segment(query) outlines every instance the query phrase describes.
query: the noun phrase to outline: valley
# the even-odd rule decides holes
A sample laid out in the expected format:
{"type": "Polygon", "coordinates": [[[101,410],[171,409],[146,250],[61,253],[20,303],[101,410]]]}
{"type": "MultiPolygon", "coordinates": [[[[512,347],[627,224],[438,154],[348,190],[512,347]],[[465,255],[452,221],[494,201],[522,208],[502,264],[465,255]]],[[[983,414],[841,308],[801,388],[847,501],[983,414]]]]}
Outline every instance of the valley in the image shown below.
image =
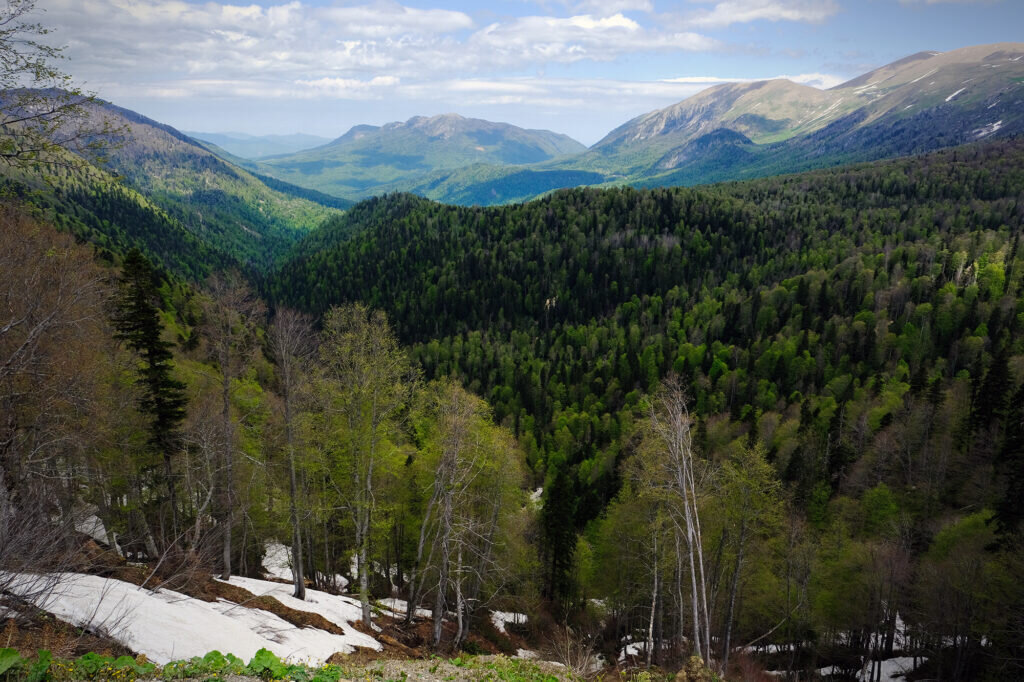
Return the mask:
{"type": "MultiPolygon", "coordinates": [[[[77,89],[5,87],[0,102],[0,583],[0,679],[40,682],[86,679],[490,680],[529,681],[999,680],[1020,678],[1024,656],[1024,345],[1024,43],[918,52],[827,89],[781,79],[720,83],[618,126],[589,148],[564,134],[448,113],[351,128],[339,137],[185,132],[77,89]]],[[[302,5],[271,15],[280,24],[302,5]]]]}

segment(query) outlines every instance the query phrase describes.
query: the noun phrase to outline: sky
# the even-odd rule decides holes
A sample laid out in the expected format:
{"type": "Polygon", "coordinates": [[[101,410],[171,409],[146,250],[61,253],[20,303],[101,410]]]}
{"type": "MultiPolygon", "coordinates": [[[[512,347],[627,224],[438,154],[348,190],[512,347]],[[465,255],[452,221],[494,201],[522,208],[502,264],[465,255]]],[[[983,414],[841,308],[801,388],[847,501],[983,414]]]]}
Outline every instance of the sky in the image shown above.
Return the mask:
{"type": "Polygon", "coordinates": [[[182,130],[260,134],[306,133],[335,139],[354,125],[403,121],[413,116],[451,113],[566,133],[589,146],[632,117],[673,104],[715,83],[782,77],[817,87],[831,87],[876,67],[923,50],[946,51],[971,45],[1024,40],[1024,0],[495,0],[486,3],[457,0],[36,0],[37,21],[53,30],[46,39],[65,47],[62,68],[89,92],[182,130]]]}

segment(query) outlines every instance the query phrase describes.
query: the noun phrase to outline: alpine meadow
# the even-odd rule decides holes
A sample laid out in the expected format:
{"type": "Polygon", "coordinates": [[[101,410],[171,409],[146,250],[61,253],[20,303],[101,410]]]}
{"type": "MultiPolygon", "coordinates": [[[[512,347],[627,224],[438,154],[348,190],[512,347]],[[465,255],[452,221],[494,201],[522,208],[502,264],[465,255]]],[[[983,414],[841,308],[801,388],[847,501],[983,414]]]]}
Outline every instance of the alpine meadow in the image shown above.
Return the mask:
{"type": "Polygon", "coordinates": [[[423,3],[260,0],[0,0],[0,681],[132,680],[786,682],[992,681],[1024,679],[1024,42],[1016,42],[1024,13],[1015,1],[597,0],[578,2],[423,3]]]}

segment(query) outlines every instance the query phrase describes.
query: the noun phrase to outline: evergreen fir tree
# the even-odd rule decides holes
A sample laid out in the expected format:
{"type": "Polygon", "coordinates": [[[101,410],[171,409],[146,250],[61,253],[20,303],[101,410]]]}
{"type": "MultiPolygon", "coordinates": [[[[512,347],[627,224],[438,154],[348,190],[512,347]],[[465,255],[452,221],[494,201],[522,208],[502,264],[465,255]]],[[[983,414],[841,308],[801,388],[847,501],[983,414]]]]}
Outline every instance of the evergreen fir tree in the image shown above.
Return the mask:
{"type": "Polygon", "coordinates": [[[186,406],[185,385],[173,377],[173,356],[170,343],[162,338],[163,327],[160,318],[159,275],[147,258],[136,247],[126,255],[113,317],[116,338],[124,341],[128,347],[139,355],[141,361],[138,380],[144,391],[139,407],[150,419],[148,445],[151,453],[163,460],[163,486],[166,490],[166,503],[170,513],[172,538],[177,534],[177,511],[176,488],[172,460],[181,443],[179,427],[184,419],[186,406]]]}

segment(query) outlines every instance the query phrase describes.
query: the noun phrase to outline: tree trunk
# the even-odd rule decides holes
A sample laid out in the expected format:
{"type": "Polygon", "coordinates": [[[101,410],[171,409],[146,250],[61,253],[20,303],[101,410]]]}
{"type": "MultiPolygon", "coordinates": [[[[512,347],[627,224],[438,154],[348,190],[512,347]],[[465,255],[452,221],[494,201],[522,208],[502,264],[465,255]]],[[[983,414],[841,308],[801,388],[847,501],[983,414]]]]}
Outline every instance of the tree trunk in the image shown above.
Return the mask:
{"type": "Polygon", "coordinates": [[[746,519],[744,518],[741,523],[737,553],[730,589],[729,603],[722,652],[722,671],[725,675],[729,659],[731,643],[731,632],[733,623],[740,573],[742,567],[746,530],[746,519]]]}
{"type": "Polygon", "coordinates": [[[233,507],[232,499],[233,475],[233,442],[230,412],[230,379],[227,366],[222,355],[222,403],[223,453],[225,464],[224,480],[222,481],[224,502],[222,537],[223,548],[221,580],[229,580],[232,573],[232,535],[233,507]]]}
{"type": "Polygon", "coordinates": [[[654,645],[654,629],[659,588],[659,577],[657,561],[657,535],[655,532],[654,537],[654,548],[653,557],[654,561],[653,582],[650,616],[648,626],[648,631],[646,651],[646,666],[650,669],[652,662],[652,657],[654,645]]]}
{"type": "Polygon", "coordinates": [[[447,558],[449,554],[448,541],[447,535],[442,538],[442,558],[439,567],[438,585],[433,610],[433,635],[432,644],[435,649],[439,647],[441,640],[443,631],[442,626],[445,608],[445,592],[448,580],[448,563],[447,558]]]}

